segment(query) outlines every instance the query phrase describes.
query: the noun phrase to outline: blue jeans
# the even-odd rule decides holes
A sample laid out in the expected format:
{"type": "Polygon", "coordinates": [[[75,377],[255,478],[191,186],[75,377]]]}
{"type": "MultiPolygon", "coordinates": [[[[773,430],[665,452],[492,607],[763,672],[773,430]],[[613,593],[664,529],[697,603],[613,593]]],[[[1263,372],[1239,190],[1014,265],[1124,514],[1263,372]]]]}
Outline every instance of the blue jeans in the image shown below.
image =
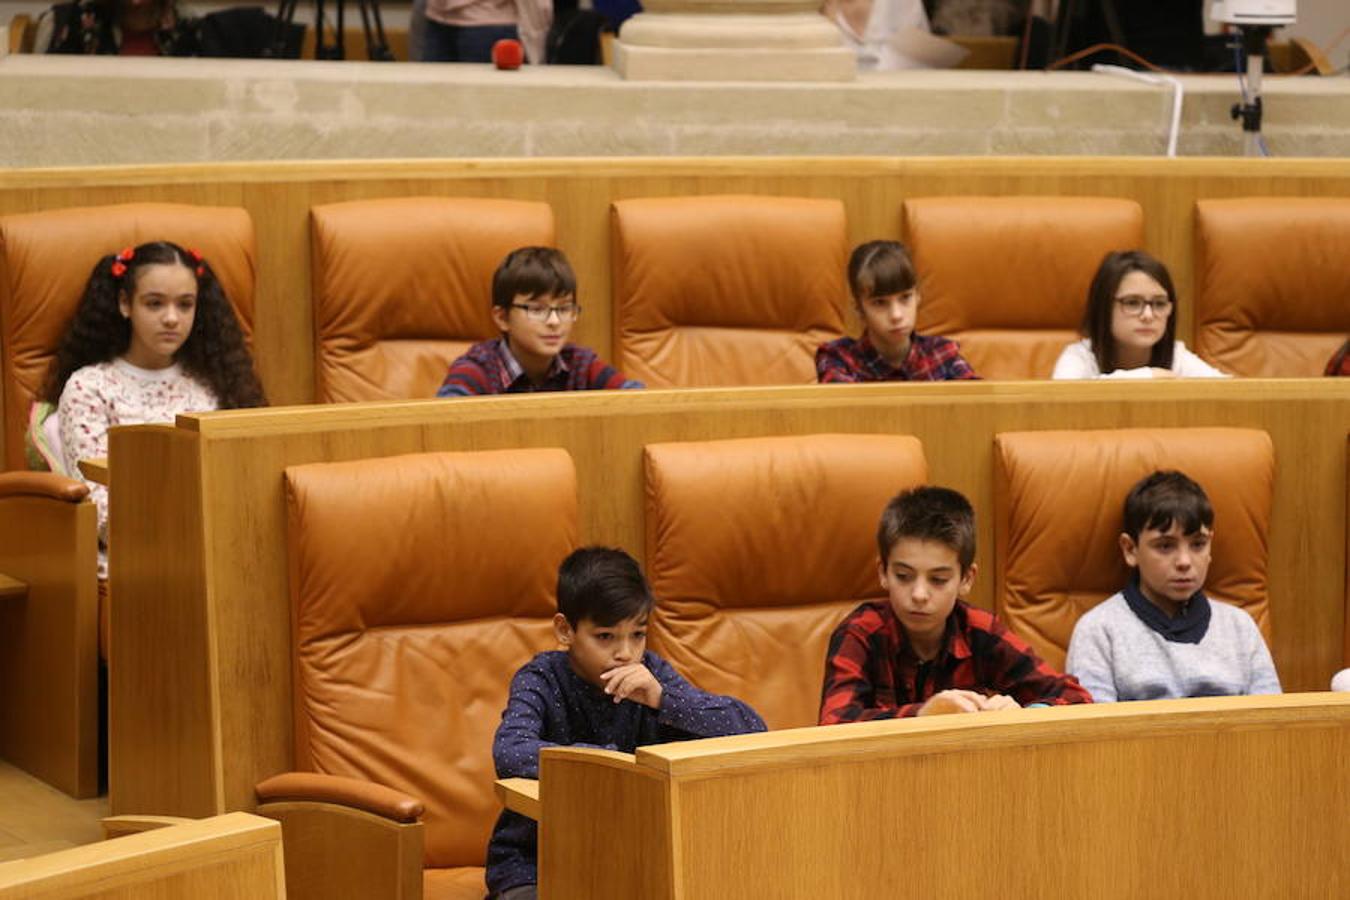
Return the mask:
{"type": "Polygon", "coordinates": [[[421,60],[427,62],[467,62],[492,63],[491,51],[494,44],[501,39],[519,39],[517,27],[512,25],[451,26],[427,19],[423,36],[421,60]]]}

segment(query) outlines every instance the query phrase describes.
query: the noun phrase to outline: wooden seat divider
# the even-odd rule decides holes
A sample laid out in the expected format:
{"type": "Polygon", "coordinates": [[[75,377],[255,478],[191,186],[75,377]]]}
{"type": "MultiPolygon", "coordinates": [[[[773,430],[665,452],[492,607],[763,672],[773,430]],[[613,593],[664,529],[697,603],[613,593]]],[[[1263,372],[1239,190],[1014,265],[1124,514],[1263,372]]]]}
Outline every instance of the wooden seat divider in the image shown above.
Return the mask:
{"type": "MultiPolygon", "coordinates": [[[[291,656],[283,471],[287,466],[445,450],[560,447],[576,462],[580,541],[622,546],[641,556],[644,548],[643,448],[649,443],[819,433],[911,434],[923,444],[931,481],[965,491],[978,511],[979,568],[972,601],[989,608],[993,595],[993,451],[995,434],[1010,431],[1205,426],[1261,429],[1273,442],[1276,471],[1269,534],[1269,585],[1274,657],[1286,690],[1321,690],[1342,662],[1345,620],[1346,422],[1350,420],[1350,379],[1292,379],[1171,383],[1043,382],[906,384],[680,391],[606,392],[231,411],[179,417],[176,426],[136,426],[112,431],[113,518],[119,551],[112,556],[113,625],[111,806],[114,813],[157,812],[196,816],[252,807],[256,782],[292,767],[291,656]]],[[[1117,508],[1120,498],[1082,498],[1117,508]]],[[[880,510],[858,510],[870,520],[880,510]]]]}

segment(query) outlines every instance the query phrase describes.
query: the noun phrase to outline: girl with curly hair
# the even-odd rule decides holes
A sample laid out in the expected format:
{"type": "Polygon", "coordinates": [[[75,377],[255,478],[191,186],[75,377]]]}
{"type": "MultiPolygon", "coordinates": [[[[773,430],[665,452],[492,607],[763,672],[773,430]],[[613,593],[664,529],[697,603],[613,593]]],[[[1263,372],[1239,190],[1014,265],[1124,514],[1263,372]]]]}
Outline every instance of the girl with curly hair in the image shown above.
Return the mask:
{"type": "MultiPolygon", "coordinates": [[[[40,400],[55,405],[59,424],[59,464],[72,477],[81,477],[77,465],[79,459],[107,457],[109,430],[114,425],[171,423],[179,413],[266,405],[265,398],[237,319],[210,264],[196,252],[168,242],[150,242],[103,258],[95,265],[79,307],[56,353],[40,400]]],[[[91,495],[97,506],[100,547],[107,546],[107,491],[91,483],[91,495]]],[[[100,578],[106,578],[106,556],[100,552],[100,578]]]]}

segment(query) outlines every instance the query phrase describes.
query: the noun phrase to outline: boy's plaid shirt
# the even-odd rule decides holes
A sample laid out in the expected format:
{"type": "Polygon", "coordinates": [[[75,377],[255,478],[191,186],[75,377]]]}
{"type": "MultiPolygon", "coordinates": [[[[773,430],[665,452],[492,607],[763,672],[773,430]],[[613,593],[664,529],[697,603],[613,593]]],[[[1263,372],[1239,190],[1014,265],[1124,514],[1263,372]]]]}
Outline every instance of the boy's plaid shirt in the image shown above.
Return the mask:
{"type": "Polygon", "coordinates": [[[1055,672],[1024,642],[991,613],[958,600],[948,619],[942,648],[934,660],[921,663],[914,654],[887,599],[860,604],[835,630],[830,640],[818,723],[827,724],[911,716],[934,694],[952,688],[1008,695],[1024,706],[1035,702],[1056,705],[1093,702],[1089,694],[1073,677],[1055,672]]]}
{"type": "Polygon", "coordinates": [[[452,363],[436,396],[443,397],[539,391],[558,391],[643,388],[642,382],[628,379],[606,363],[591,349],[567,343],[554,359],[542,384],[533,384],[503,338],[479,342],[452,363]]]}

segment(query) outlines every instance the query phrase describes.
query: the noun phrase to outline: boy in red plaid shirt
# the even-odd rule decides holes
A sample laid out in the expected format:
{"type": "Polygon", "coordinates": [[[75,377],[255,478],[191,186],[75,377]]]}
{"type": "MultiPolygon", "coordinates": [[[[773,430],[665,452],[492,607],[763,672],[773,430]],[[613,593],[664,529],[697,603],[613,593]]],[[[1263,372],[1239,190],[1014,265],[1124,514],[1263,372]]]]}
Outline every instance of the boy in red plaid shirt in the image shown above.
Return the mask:
{"type": "Polygon", "coordinates": [[[968,605],[965,600],[976,575],[974,513],[967,499],[957,491],[938,487],[921,487],[899,494],[885,507],[878,530],[879,578],[888,598],[861,604],[835,629],[829,644],[819,718],[820,725],[908,716],[1005,709],[1029,705],[1058,705],[1092,702],[1089,693],[1072,677],[1054,671],[990,612],[968,605]]]}
{"type": "Polygon", "coordinates": [[[901,381],[969,380],[978,378],[953,341],[939,336],[926,336],[915,333],[919,295],[914,267],[906,248],[900,242],[879,240],[862,244],[853,251],[848,268],[849,286],[865,330],[859,339],[846,337],[820,345],[815,356],[819,383],[901,381]]]}

